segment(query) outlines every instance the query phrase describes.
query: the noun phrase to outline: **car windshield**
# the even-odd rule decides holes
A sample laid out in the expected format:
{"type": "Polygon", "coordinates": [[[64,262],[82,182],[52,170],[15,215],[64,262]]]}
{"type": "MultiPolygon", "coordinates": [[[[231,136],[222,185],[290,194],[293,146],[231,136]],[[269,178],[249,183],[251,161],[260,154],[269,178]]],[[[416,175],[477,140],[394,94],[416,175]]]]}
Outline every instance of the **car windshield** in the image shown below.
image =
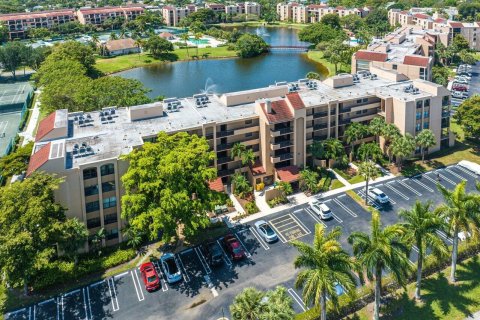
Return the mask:
{"type": "Polygon", "coordinates": [[[386,197],[386,196],[383,192],[379,192],[378,195],[378,196],[382,198],[386,197]]]}
{"type": "Polygon", "coordinates": [[[178,272],[178,269],[176,264],[173,258],[170,258],[166,260],[167,268],[170,274],[174,274],[178,272]]]}
{"type": "Polygon", "coordinates": [[[265,224],[261,226],[261,227],[268,236],[274,235],[274,231],[272,229],[268,224],[265,224]]]}
{"type": "Polygon", "coordinates": [[[149,276],[147,279],[147,280],[149,283],[153,282],[157,280],[157,277],[155,276],[149,276]]]}

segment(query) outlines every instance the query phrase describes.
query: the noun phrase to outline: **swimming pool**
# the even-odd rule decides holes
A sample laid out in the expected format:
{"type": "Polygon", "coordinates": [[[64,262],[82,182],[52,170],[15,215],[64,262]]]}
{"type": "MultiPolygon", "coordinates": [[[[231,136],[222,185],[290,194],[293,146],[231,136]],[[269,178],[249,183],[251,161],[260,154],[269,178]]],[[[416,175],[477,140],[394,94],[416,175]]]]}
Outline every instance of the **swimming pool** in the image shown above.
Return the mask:
{"type": "Polygon", "coordinates": [[[195,44],[209,44],[209,40],[207,39],[198,39],[198,40],[194,38],[190,37],[189,40],[191,42],[195,44]]]}

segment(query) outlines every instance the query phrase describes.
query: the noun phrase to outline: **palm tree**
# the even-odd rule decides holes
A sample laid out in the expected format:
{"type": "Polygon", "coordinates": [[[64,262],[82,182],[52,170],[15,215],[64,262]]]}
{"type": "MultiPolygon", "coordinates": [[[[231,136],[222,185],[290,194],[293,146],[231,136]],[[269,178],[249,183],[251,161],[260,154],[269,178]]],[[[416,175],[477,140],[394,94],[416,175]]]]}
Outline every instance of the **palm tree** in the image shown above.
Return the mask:
{"type": "Polygon", "coordinates": [[[353,161],[354,157],[354,150],[355,144],[367,134],[366,126],[358,122],[353,122],[346,129],[344,134],[346,138],[346,142],[351,145],[350,146],[350,152],[351,158],[353,161]]]}
{"type": "Polygon", "coordinates": [[[231,158],[232,160],[236,158],[241,158],[242,154],[246,151],[246,146],[243,144],[239,142],[236,142],[232,147],[231,152],[230,150],[231,158]]]}
{"type": "Polygon", "coordinates": [[[295,285],[297,288],[303,287],[302,295],[304,302],[308,305],[313,304],[320,307],[321,313],[321,320],[326,320],[326,303],[327,295],[331,301],[336,304],[338,299],[335,287],[340,284],[348,293],[355,289],[355,280],[352,270],[356,269],[354,261],[342,247],[338,240],[341,234],[341,229],[338,227],[334,228],[330,233],[326,233],[324,226],[316,223],[313,246],[297,240],[292,241],[291,244],[298,250],[300,255],[295,259],[294,264],[295,268],[302,268],[296,279],[295,285]]]}
{"type": "Polygon", "coordinates": [[[285,197],[293,193],[293,189],[290,183],[285,181],[281,181],[281,180],[276,183],[277,184],[277,188],[282,192],[283,197],[285,197]]]}
{"type": "Polygon", "coordinates": [[[392,162],[392,154],[390,146],[394,139],[398,138],[401,134],[399,129],[398,128],[395,124],[386,124],[384,128],[381,133],[384,139],[384,147],[386,150],[387,154],[389,158],[389,162],[392,162]]]}
{"type": "Polygon", "coordinates": [[[235,298],[232,305],[230,307],[230,312],[232,316],[232,319],[243,320],[254,320],[259,319],[262,314],[265,310],[266,305],[261,302],[264,298],[264,294],[260,291],[254,288],[250,287],[245,289],[239,294],[235,298]]]}
{"type": "Polygon", "coordinates": [[[429,129],[423,129],[415,138],[416,143],[421,149],[422,162],[425,162],[424,159],[426,151],[429,147],[435,146],[436,142],[436,140],[435,136],[431,130],[429,129]]]}
{"type": "MultiPolygon", "coordinates": [[[[447,222],[449,233],[453,238],[452,259],[450,281],[454,282],[456,281],[455,277],[458,249],[458,234],[462,231],[471,233],[473,237],[477,236],[478,229],[476,228],[480,227],[480,218],[479,209],[480,201],[479,196],[471,193],[467,193],[465,189],[466,181],[462,181],[451,191],[439,184],[437,186],[444,199],[444,203],[435,209],[435,212],[443,219],[447,222]]],[[[477,185],[477,189],[479,189],[479,185],[477,185]]]]}
{"type": "Polygon", "coordinates": [[[89,234],[87,229],[84,223],[79,221],[78,218],[68,219],[65,224],[62,228],[62,240],[59,247],[63,250],[66,255],[74,258],[74,265],[76,266],[78,263],[79,248],[80,249],[85,246],[89,234]]]}
{"type": "Polygon", "coordinates": [[[384,129],[386,124],[384,118],[382,117],[374,117],[376,118],[372,119],[368,126],[370,133],[374,135],[377,142],[378,142],[378,138],[382,133],[384,129]]]}
{"type": "Polygon", "coordinates": [[[241,198],[243,198],[254,189],[252,187],[250,184],[243,174],[236,172],[232,177],[232,184],[234,184],[234,193],[237,195],[241,198]]]}
{"type": "Polygon", "coordinates": [[[415,145],[415,140],[411,134],[407,133],[403,136],[399,137],[393,141],[391,148],[391,152],[392,152],[396,159],[399,170],[401,170],[403,161],[406,157],[410,156],[414,152],[416,144],[415,145]]]}
{"type": "Polygon", "coordinates": [[[311,193],[315,193],[318,191],[318,187],[319,175],[317,172],[311,170],[305,169],[300,172],[300,185],[302,189],[307,191],[311,193]]]}
{"type": "Polygon", "coordinates": [[[115,32],[111,32],[110,35],[110,40],[117,40],[118,38],[117,34],[115,32]]]}
{"type": "Polygon", "coordinates": [[[189,38],[188,32],[186,32],[180,35],[181,40],[183,40],[186,48],[187,54],[188,59],[190,57],[189,54],[188,43],[186,42],[190,39],[189,38]]]}
{"type": "Polygon", "coordinates": [[[435,256],[440,257],[448,254],[448,248],[436,231],[442,229],[445,223],[441,218],[430,209],[431,205],[431,202],[423,203],[417,200],[411,210],[401,210],[398,215],[406,221],[401,224],[406,232],[405,240],[409,243],[414,244],[418,250],[417,271],[417,279],[415,297],[417,300],[421,299],[421,290],[422,268],[426,250],[430,248],[435,256]]]}
{"type": "Polygon", "coordinates": [[[320,159],[324,157],[325,155],[325,150],[323,142],[315,140],[312,144],[308,146],[308,152],[310,152],[312,156],[312,160],[316,159],[320,159]]]}
{"type": "Polygon", "coordinates": [[[202,38],[203,34],[199,32],[196,32],[194,35],[194,37],[196,41],[196,54],[198,58],[198,50],[199,44],[199,40],[202,38]]]}
{"type": "Polygon", "coordinates": [[[242,165],[246,165],[251,166],[255,163],[255,154],[253,150],[254,149],[249,148],[244,152],[243,153],[241,156],[242,165]]]}
{"type": "Polygon", "coordinates": [[[368,279],[371,281],[375,280],[375,292],[374,319],[379,320],[380,299],[382,294],[381,289],[383,271],[390,271],[397,282],[403,285],[408,275],[409,267],[409,261],[408,259],[409,249],[402,240],[405,233],[404,228],[398,224],[390,225],[382,229],[379,212],[372,212],[371,235],[361,232],[354,232],[348,237],[348,241],[353,247],[353,251],[358,263],[366,273],[368,279]]]}
{"type": "Polygon", "coordinates": [[[378,143],[374,142],[370,142],[372,143],[367,143],[361,144],[359,148],[358,149],[358,157],[359,157],[361,161],[366,161],[370,160],[374,162],[376,162],[382,158],[383,157],[383,153],[378,143]]]}
{"type": "Polygon", "coordinates": [[[375,180],[378,176],[379,172],[377,167],[376,167],[375,163],[370,160],[360,163],[358,167],[359,174],[365,179],[365,205],[368,205],[368,195],[369,183],[370,179],[375,180]]]}
{"type": "Polygon", "coordinates": [[[334,159],[335,160],[341,157],[344,153],[344,148],[340,140],[339,140],[335,138],[331,138],[327,139],[323,142],[324,154],[327,160],[327,166],[330,167],[330,159],[334,159]]]}

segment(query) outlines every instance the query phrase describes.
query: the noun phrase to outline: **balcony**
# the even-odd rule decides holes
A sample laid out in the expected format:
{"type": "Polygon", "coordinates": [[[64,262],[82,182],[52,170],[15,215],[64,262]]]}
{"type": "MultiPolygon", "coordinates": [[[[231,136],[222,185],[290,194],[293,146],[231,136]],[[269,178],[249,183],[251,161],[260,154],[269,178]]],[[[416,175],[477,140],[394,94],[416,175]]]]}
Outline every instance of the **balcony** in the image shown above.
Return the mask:
{"type": "Polygon", "coordinates": [[[209,133],[205,135],[205,137],[208,141],[209,140],[213,139],[214,135],[213,133],[209,133]]]}
{"type": "Polygon", "coordinates": [[[285,154],[277,155],[278,156],[272,155],[271,158],[272,163],[277,163],[283,161],[288,160],[293,158],[293,154],[291,153],[283,153],[285,154]]]}
{"type": "Polygon", "coordinates": [[[230,136],[234,134],[234,130],[227,130],[223,131],[217,132],[217,138],[220,138],[230,136]]]}
{"type": "Polygon", "coordinates": [[[285,135],[290,133],[293,132],[293,128],[289,127],[285,127],[281,128],[277,128],[277,129],[272,128],[271,130],[271,134],[274,138],[275,137],[282,135],[285,135]]]}
{"type": "Polygon", "coordinates": [[[342,107],[341,109],[340,107],[339,113],[344,113],[351,112],[352,107],[342,107]]]}
{"type": "Polygon", "coordinates": [[[293,145],[293,143],[289,140],[285,140],[287,141],[276,142],[278,143],[273,142],[271,143],[272,147],[272,150],[277,150],[279,149],[288,147],[293,145]]]}
{"type": "Polygon", "coordinates": [[[351,119],[341,119],[340,121],[339,119],[339,124],[342,125],[350,124],[351,123],[351,119]]]}
{"type": "Polygon", "coordinates": [[[248,125],[250,126],[246,126],[239,128],[234,129],[234,135],[240,135],[252,132],[258,132],[259,130],[259,125],[248,125]]]}
{"type": "Polygon", "coordinates": [[[314,113],[313,116],[314,120],[315,119],[328,116],[328,112],[317,112],[319,113],[314,113]]]}
{"type": "Polygon", "coordinates": [[[231,157],[222,157],[217,159],[217,164],[222,164],[227,163],[231,161],[232,161],[231,157]]]}
{"type": "Polygon", "coordinates": [[[450,111],[442,111],[442,118],[445,118],[450,117],[450,111]]]}
{"type": "Polygon", "coordinates": [[[328,123],[324,123],[320,124],[317,124],[313,126],[314,131],[322,129],[327,129],[328,127],[328,123]]]}
{"type": "Polygon", "coordinates": [[[225,144],[221,144],[217,145],[217,151],[223,151],[231,148],[233,144],[231,143],[223,143],[225,144]]]}
{"type": "Polygon", "coordinates": [[[233,175],[235,171],[234,169],[227,169],[223,170],[218,170],[217,172],[217,176],[220,177],[228,176],[229,175],[233,175]]]}

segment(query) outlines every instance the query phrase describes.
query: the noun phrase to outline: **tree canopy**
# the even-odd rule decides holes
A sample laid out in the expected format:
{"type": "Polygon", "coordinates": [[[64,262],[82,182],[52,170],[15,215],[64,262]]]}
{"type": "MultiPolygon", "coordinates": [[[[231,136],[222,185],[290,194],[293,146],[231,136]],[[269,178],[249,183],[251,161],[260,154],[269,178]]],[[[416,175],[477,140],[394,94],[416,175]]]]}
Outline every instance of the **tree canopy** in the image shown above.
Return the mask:
{"type": "Polygon", "coordinates": [[[309,42],[313,44],[317,44],[321,42],[328,41],[335,39],[342,39],[346,37],[346,35],[344,31],[338,28],[335,28],[330,25],[319,22],[320,23],[311,24],[301,30],[298,35],[301,41],[309,42]]]}
{"type": "Polygon", "coordinates": [[[5,156],[0,158],[0,176],[11,176],[15,174],[19,174],[27,170],[27,168],[31,154],[32,154],[33,142],[31,142],[24,146],[19,148],[13,152],[5,156]]]}
{"type": "Polygon", "coordinates": [[[454,116],[457,121],[459,125],[461,125],[465,133],[466,137],[478,139],[480,136],[480,96],[475,95],[463,101],[458,108],[454,116]]]}
{"type": "Polygon", "coordinates": [[[236,50],[239,57],[245,58],[249,58],[257,56],[267,51],[268,46],[266,42],[260,36],[252,34],[244,34],[236,41],[236,50]]]}
{"type": "Polygon", "coordinates": [[[145,43],[144,48],[149,51],[150,51],[153,56],[158,58],[161,54],[173,51],[174,49],[173,44],[167,40],[157,35],[152,35],[154,36],[149,37],[145,43]]]}
{"type": "Polygon", "coordinates": [[[122,217],[126,220],[130,227],[140,232],[145,232],[150,239],[156,239],[159,233],[163,233],[163,239],[168,240],[175,235],[181,224],[183,235],[192,235],[199,229],[208,225],[209,221],[205,213],[213,208],[219,194],[209,189],[208,182],[216,177],[216,169],[208,167],[215,156],[214,152],[210,151],[207,141],[203,138],[182,132],[170,136],[162,131],[158,136],[157,142],[153,143],[146,142],[141,149],[136,149],[124,157],[124,160],[129,161],[129,169],[122,178],[126,193],[122,198],[122,217]]]}

